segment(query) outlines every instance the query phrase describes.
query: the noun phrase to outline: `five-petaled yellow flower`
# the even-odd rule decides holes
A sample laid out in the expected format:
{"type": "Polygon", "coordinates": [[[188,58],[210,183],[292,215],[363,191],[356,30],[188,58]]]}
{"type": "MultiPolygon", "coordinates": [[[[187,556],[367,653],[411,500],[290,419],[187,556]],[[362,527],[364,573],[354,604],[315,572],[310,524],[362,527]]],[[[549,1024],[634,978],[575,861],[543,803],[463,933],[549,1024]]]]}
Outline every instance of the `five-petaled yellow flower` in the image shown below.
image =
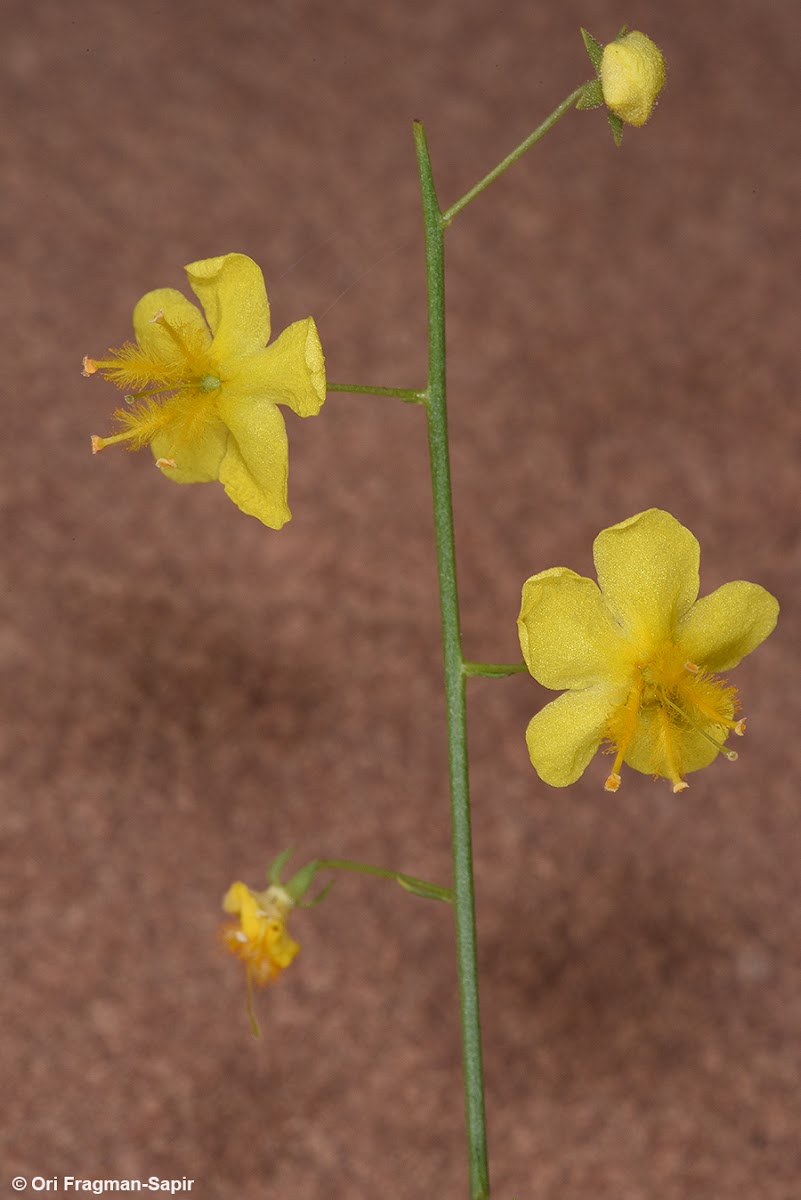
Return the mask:
{"type": "Polygon", "coordinates": [[[84,358],[83,374],[99,372],[126,392],[126,406],[113,414],[124,429],[111,438],[92,437],[93,453],[114,442],[129,441],[134,450],[149,442],[162,473],[180,483],[219,480],[235,505],[278,530],[291,516],[287,502],[288,454],[285,424],[277,404],[285,404],[301,417],[317,414],[326,397],[325,361],[313,318],[293,322],[269,347],[270,313],[262,272],[253,259],[236,253],[191,263],[186,269],[190,286],[200,301],[205,315],[180,292],[169,287],[148,292],[135,307],[133,318],[136,343],[127,343],[103,359],[84,358]]]}
{"type": "Polygon", "coordinates": [[[238,920],[224,925],[222,935],[225,946],[245,963],[249,985],[264,986],[276,979],[293,960],[300,947],[286,932],[286,919],[294,904],[294,900],[282,886],[272,885],[263,892],[255,892],[242,882],[237,881],[231,885],[223,900],[223,907],[226,912],[238,916],[238,920]]]}
{"type": "Polygon", "coordinates": [[[529,671],[543,686],[566,691],[534,717],[527,728],[527,741],[533,765],[546,783],[563,787],[578,780],[603,741],[608,741],[616,757],[604,788],[614,792],[619,786],[621,765],[672,781],[674,793],[688,787],[683,776],[710,764],[719,752],[734,760],[738,755],[724,746],[729,733],[743,734],[746,720],[738,716],[737,691],[717,674],[732,668],[770,634],[777,621],[779,604],[763,587],[746,582],[733,582],[698,600],[700,551],[695,537],[667,512],[652,508],[601,532],[593,544],[598,583],[563,567],[548,569],[525,582],[518,625],[522,650],[529,671]]]}

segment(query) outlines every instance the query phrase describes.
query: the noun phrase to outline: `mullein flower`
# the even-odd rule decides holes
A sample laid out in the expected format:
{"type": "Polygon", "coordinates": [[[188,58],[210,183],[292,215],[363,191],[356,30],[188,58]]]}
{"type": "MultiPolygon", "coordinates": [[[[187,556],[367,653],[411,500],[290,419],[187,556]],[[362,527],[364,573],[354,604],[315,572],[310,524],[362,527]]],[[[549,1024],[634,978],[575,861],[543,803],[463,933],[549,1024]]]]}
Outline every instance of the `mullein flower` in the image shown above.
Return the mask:
{"type": "Polygon", "coordinates": [[[275,980],[294,959],[300,947],[286,931],[286,919],[296,903],[288,891],[280,885],[272,885],[262,892],[256,892],[238,880],[230,886],[223,900],[223,909],[238,919],[223,926],[222,936],[225,947],[245,963],[249,989],[252,985],[263,987],[275,980]]]}
{"type": "Polygon", "coordinates": [[[601,532],[593,544],[598,583],[561,566],[544,571],[525,582],[518,625],[522,652],[530,672],[545,687],[566,691],[533,718],[526,732],[531,761],[543,781],[554,786],[567,786],[579,778],[604,740],[616,756],[604,788],[617,791],[623,762],[637,771],[668,779],[677,793],[688,786],[683,776],[710,764],[720,754],[733,761],[738,755],[724,745],[730,732],[740,736],[746,731],[735,688],[718,674],[734,667],[772,632],[778,617],[778,602],[764,588],[748,582],[731,582],[698,601],[700,549],[695,537],[667,512],[652,508],[601,532]]]}
{"type": "Polygon", "coordinates": [[[133,450],[150,443],[158,468],[171,479],[182,483],[218,480],[237,507],[273,528],[280,528],[291,516],[287,503],[288,451],[285,425],[277,404],[285,404],[301,417],[317,414],[326,397],[325,361],[313,318],[293,322],[269,347],[270,311],[261,269],[248,256],[234,253],[192,263],[186,269],[190,286],[199,299],[205,315],[178,290],[167,288],[148,292],[135,307],[133,318],[136,343],[127,343],[101,359],[84,358],[83,374],[99,373],[125,391],[126,405],[113,414],[123,429],[110,437],[92,437],[93,453],[113,443],[128,442],[133,450]]]}

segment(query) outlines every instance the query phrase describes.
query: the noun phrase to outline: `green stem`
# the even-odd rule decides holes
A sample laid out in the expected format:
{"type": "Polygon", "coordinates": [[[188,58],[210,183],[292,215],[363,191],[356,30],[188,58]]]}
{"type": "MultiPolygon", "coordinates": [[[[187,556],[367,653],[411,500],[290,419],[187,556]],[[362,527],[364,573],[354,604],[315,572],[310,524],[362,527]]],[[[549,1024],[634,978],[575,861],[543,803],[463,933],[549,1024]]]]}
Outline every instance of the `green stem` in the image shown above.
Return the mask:
{"type": "Polygon", "coordinates": [[[316,861],[317,869],[330,869],[351,871],[389,879],[398,883],[407,890],[419,895],[451,903],[453,899],[453,894],[451,890],[418,878],[386,868],[345,859],[322,859],[316,861]]]}
{"type": "Polygon", "coordinates": [[[552,127],[564,113],[574,106],[583,94],[587,85],[583,84],[576,89],[525,139],[490,172],[441,215],[442,222],[447,227],[457,214],[463,210],[469,203],[514,163],[552,127]]]}
{"type": "Polygon", "coordinates": [[[527,668],[525,663],[505,664],[477,662],[464,662],[462,666],[463,673],[467,676],[506,677],[518,673],[525,672],[527,668]]]}
{"type": "Polygon", "coordinates": [[[399,398],[405,402],[419,404],[425,403],[426,395],[425,391],[420,391],[390,387],[354,384],[347,383],[343,384],[328,381],[326,390],[356,394],[367,394],[379,396],[386,396],[399,398]]]}
{"type": "Polygon", "coordinates": [[[429,367],[426,409],[427,413],[443,644],[453,840],[453,883],[470,1184],[471,1200],[486,1200],[489,1194],[483,1074],[480,1026],[466,726],[465,684],[458,604],[446,408],[444,246],[445,223],[438,204],[424,128],[421,122],[413,123],[420,177],[424,217],[428,314],[429,367]]]}

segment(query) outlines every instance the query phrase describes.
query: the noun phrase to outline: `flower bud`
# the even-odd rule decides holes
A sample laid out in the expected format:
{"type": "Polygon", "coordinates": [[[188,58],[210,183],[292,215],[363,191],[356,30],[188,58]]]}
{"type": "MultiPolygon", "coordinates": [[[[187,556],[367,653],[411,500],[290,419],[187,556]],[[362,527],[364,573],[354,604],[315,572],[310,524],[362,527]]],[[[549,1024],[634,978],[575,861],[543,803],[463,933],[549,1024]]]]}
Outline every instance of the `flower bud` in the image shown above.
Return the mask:
{"type": "Polygon", "coordinates": [[[654,42],[641,32],[633,31],[605,45],[601,59],[600,74],[604,100],[610,110],[627,123],[636,126],[645,124],[665,82],[666,72],[663,55],[654,42]]]}

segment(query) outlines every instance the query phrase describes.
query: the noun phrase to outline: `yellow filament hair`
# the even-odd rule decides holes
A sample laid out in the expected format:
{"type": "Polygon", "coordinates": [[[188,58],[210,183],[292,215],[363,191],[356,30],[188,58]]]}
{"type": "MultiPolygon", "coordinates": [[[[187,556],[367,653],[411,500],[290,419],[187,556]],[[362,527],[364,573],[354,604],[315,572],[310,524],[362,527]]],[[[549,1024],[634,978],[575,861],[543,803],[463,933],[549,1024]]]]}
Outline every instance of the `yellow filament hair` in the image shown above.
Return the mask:
{"type": "Polygon", "coordinates": [[[680,707],[699,718],[699,723],[710,723],[729,729],[735,728],[737,722],[732,719],[739,708],[738,694],[736,688],[702,670],[683,679],[677,689],[680,699],[680,707]]]}
{"type": "Polygon", "coordinates": [[[113,418],[131,435],[129,445],[131,449],[136,450],[149,443],[160,433],[166,433],[170,435],[174,452],[179,446],[198,442],[209,426],[218,420],[214,394],[191,388],[185,388],[160,403],[152,399],[135,406],[117,409],[113,418]]]}
{"type": "Polygon", "coordinates": [[[178,323],[174,328],[163,322],[167,335],[155,349],[146,352],[138,343],[126,342],[120,347],[110,349],[108,358],[92,360],[95,370],[100,370],[105,378],[122,389],[138,390],[150,383],[158,385],[160,390],[168,391],[208,374],[214,374],[216,367],[208,351],[208,335],[205,330],[178,323]]]}
{"type": "Polygon", "coordinates": [[[186,374],[186,361],[177,351],[173,354],[149,354],[142,350],[138,344],[127,342],[123,346],[111,349],[109,358],[95,361],[104,378],[122,389],[140,389],[151,383],[159,385],[165,390],[169,390],[180,385],[186,374]]]}
{"type": "Polygon", "coordinates": [[[633,685],[625,703],[611,714],[607,727],[606,734],[616,752],[616,756],[612,770],[612,774],[617,774],[624,760],[627,749],[636,731],[639,717],[643,686],[642,679],[638,678],[633,685]]]}
{"type": "Polygon", "coordinates": [[[667,706],[660,704],[658,710],[658,743],[661,753],[654,754],[654,774],[663,775],[670,779],[674,785],[674,790],[678,790],[682,782],[683,766],[681,754],[681,737],[677,735],[677,729],[667,706]],[[663,764],[659,762],[660,756],[663,760],[663,764]]]}

